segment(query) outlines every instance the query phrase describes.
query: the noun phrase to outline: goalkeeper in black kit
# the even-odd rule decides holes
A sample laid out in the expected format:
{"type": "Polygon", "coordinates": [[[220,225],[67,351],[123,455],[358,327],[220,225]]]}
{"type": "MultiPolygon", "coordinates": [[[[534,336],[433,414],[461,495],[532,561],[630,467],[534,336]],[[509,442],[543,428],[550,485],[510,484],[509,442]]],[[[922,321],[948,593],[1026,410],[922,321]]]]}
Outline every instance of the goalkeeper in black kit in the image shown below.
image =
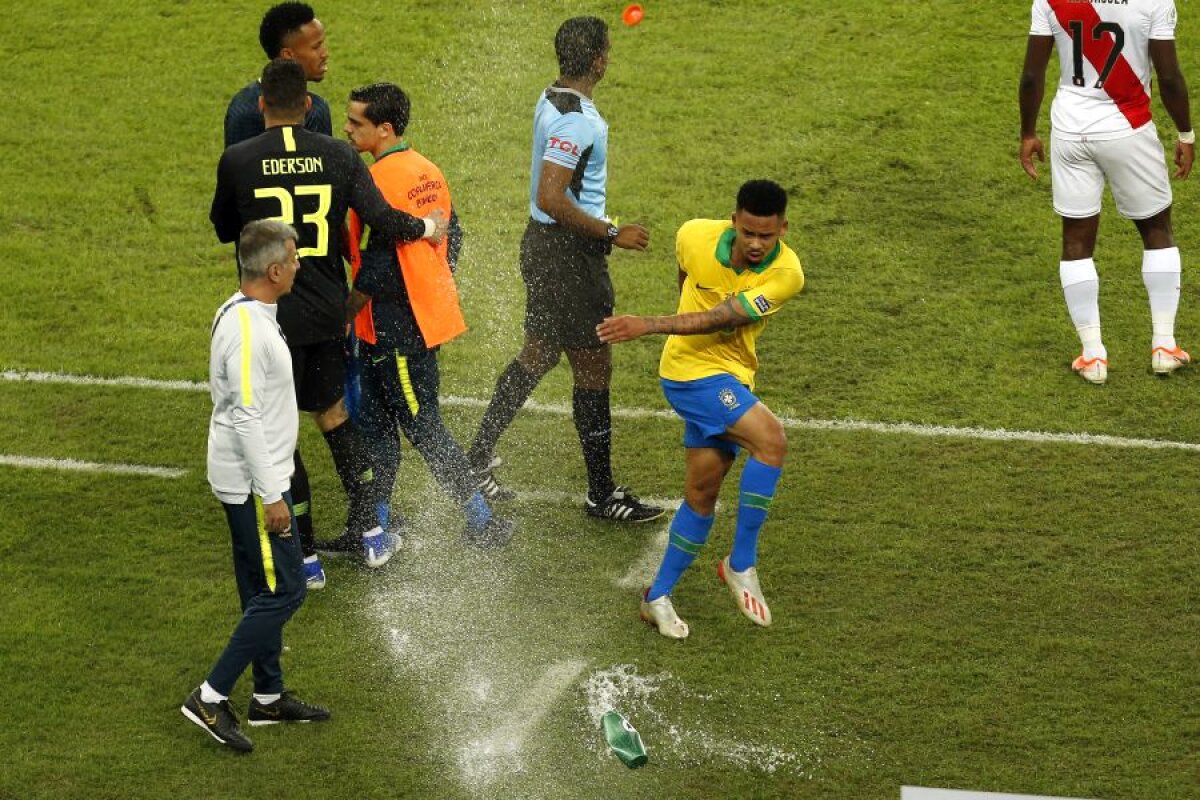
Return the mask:
{"type": "MultiPolygon", "coordinates": [[[[368,566],[377,567],[389,561],[400,540],[380,527],[376,510],[376,490],[369,453],[349,417],[344,402],[347,281],[343,261],[343,224],[350,207],[378,234],[404,241],[428,238],[436,242],[444,236],[447,222],[439,211],[423,219],[395,210],[383,199],[363,161],[347,143],[304,129],[303,118],[310,103],[303,68],[294,61],[277,59],[268,64],[262,74],[262,102],[267,131],[227,149],[221,157],[210,217],[220,242],[234,242],[245,224],[259,219],[277,219],[294,226],[300,236],[297,244],[302,266],[291,294],[280,299],[278,321],[291,353],[298,408],[310,414],[326,439],[349,501],[347,534],[361,537],[363,555],[368,566]]],[[[310,510],[307,474],[297,452],[292,487],[309,588],[323,588],[326,578],[316,552],[310,510]]]]}

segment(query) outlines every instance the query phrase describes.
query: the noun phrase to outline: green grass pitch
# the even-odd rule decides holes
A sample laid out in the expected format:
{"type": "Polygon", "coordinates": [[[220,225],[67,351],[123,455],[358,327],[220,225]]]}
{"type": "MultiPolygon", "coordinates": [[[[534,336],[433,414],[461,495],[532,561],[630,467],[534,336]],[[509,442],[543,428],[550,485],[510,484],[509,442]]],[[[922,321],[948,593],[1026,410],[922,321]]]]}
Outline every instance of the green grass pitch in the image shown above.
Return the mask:
{"type": "MultiPolygon", "coordinates": [[[[259,749],[242,759],[203,736],[176,709],[214,660],[238,614],[224,521],[203,477],[209,398],[200,390],[0,380],[0,456],[183,468],[182,479],[0,466],[0,798],[329,797],[396,798],[899,798],[901,784],[1080,797],[1179,800],[1200,796],[1200,559],[1190,507],[1200,483],[1196,449],[927,435],[933,426],[1200,442],[1195,371],[1160,380],[1149,375],[1149,325],[1136,232],[1107,206],[1097,253],[1111,375],[1105,388],[1086,386],[1066,368],[1078,347],[1057,286],[1058,233],[1047,176],[1033,185],[1018,167],[1016,87],[1029,22],[1028,2],[647,2],[640,26],[620,25],[622,3],[340,0],[315,6],[329,30],[330,74],[318,88],[338,118],[351,87],[393,79],[413,96],[412,143],[444,168],[468,237],[459,276],[470,332],[442,351],[445,393],[482,401],[519,343],[523,303],[516,249],[527,212],[529,128],[535,96],[555,75],[552,34],[566,16],[596,13],[612,25],[612,65],[594,98],[610,124],[610,212],[651,229],[650,252],[612,257],[619,311],[670,313],[675,299],[674,231],[687,218],[727,215],[741,181],[770,176],[791,191],[790,236],[809,283],[761,337],[760,396],[792,421],[788,466],[762,540],[760,569],[776,623],[762,631],[739,616],[714,571],[731,538],[737,482],[727,485],[712,542],[676,590],[676,607],[694,630],[687,643],[668,642],[637,621],[637,583],[663,526],[631,529],[590,522],[575,505],[585,478],[571,421],[566,366],[550,375],[500,444],[507,478],[533,498],[512,508],[521,530],[510,550],[486,558],[458,546],[459,514],[440,498],[417,454],[407,449],[396,501],[417,523],[403,553],[377,575],[340,562],[286,630],[288,683],[335,711],[330,724],[251,731],[259,749]],[[605,750],[596,713],[612,702],[642,731],[651,762],[630,772],[605,750]],[[808,425],[852,420],[884,427],[808,425]]],[[[102,0],[91,5],[52,0],[5,9],[0,261],[7,297],[0,315],[0,369],[203,383],[210,315],[235,286],[231,250],[216,243],[207,219],[227,99],[262,68],[256,25],[267,3],[102,0]]],[[[680,424],[650,414],[615,418],[616,477],[648,497],[678,498],[683,476],[680,424]]],[[[1186,269],[1177,329],[1183,347],[1200,347],[1194,180],[1176,184],[1176,232],[1186,269]]],[[[660,340],[618,347],[613,399],[619,409],[665,410],[655,377],[660,340]]],[[[341,497],[323,442],[303,424],[321,532],[337,528],[341,497]]],[[[1179,51],[1185,75],[1200,86],[1200,12],[1180,0],[1179,51]]],[[[448,424],[462,439],[474,432],[479,405],[447,404],[448,424]]],[[[233,700],[243,710],[251,687],[243,680],[233,700]]],[[[1156,101],[1161,135],[1174,128],[1156,101]]]]}

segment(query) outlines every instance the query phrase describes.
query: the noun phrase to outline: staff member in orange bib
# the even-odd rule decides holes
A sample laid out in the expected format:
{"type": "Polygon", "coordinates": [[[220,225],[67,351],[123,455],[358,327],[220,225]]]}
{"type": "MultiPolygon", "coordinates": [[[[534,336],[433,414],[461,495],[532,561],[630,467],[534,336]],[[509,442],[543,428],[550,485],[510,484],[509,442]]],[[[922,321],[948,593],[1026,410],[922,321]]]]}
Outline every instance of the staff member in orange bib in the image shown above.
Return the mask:
{"type": "Polygon", "coordinates": [[[353,212],[350,218],[350,243],[354,288],[348,305],[360,344],[361,386],[359,421],[371,449],[382,496],[391,497],[400,457],[399,429],[424,458],[441,487],[463,506],[467,521],[463,540],[477,546],[502,546],[512,537],[512,523],[495,516],[476,487],[464,452],[446,428],[439,409],[438,347],[466,331],[452,272],[461,244],[461,234],[455,235],[449,188],[440,169],[402,139],[410,117],[410,100],[396,84],[376,83],[351,91],[344,132],[358,152],[369,152],[376,159],[370,173],[386,200],[397,210],[426,215],[436,208],[452,221],[451,236],[435,245],[429,242],[398,242],[388,237],[364,236],[361,222],[353,212]]]}

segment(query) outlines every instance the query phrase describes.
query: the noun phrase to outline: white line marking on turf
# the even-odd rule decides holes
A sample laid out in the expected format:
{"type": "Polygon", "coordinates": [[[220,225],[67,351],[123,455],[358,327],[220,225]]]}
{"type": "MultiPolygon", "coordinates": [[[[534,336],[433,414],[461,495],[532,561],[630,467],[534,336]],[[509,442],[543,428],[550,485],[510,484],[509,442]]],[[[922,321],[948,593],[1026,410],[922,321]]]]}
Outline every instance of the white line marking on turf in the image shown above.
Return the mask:
{"type": "MultiPolygon", "coordinates": [[[[1061,433],[968,427],[957,427],[911,423],[887,423],[856,420],[824,420],[781,417],[786,428],[834,431],[868,432],[942,438],[956,438],[1011,442],[1069,444],[1139,449],[1169,449],[1200,452],[1200,443],[1081,433],[1061,433]]],[[[4,370],[0,375],[6,381],[143,388],[205,392],[209,390],[206,384],[196,382],[159,380],[136,377],[107,378],[63,373],[4,370]]],[[[679,418],[669,410],[628,407],[612,408],[613,416],[628,419],[656,418],[670,420],[679,418]]],[[[572,415],[571,407],[560,403],[546,403],[530,400],[524,406],[531,411],[562,416],[572,415]]],[[[450,395],[442,398],[445,405],[478,408],[486,406],[488,400],[450,395]]]]}
{"type": "Polygon", "coordinates": [[[901,790],[901,800],[1080,800],[1070,798],[1035,795],[995,793],[958,790],[938,789],[903,786],[901,790]]]}
{"type": "Polygon", "coordinates": [[[13,370],[5,370],[0,375],[4,380],[18,382],[62,384],[93,386],[112,386],[155,389],[175,391],[209,391],[207,384],[181,380],[169,381],[127,376],[111,378],[52,372],[28,372],[13,370]]]}
{"type": "Polygon", "coordinates": [[[0,454],[0,465],[22,468],[59,470],[64,471],[97,472],[115,474],[123,474],[142,475],[167,478],[180,478],[187,474],[187,470],[183,469],[115,463],[102,463],[79,461],[71,459],[57,459],[0,454]]]}
{"type": "Polygon", "coordinates": [[[619,588],[629,590],[639,590],[645,588],[652,580],[660,559],[667,546],[669,526],[669,520],[647,544],[638,560],[633,563],[624,575],[613,582],[619,588]]]}
{"type": "MultiPolygon", "coordinates": [[[[666,522],[654,536],[648,539],[641,554],[623,576],[614,579],[614,586],[624,590],[641,590],[649,584],[654,576],[659,560],[666,548],[670,519],[669,515],[666,522]]],[[[539,490],[531,490],[514,487],[521,499],[535,502],[563,506],[572,505],[583,507],[585,495],[566,492],[539,490]]],[[[679,507],[682,501],[678,498],[672,499],[644,497],[643,502],[665,508],[672,514],[679,507]]]]}
{"type": "Polygon", "coordinates": [[[552,708],[558,697],[570,688],[587,666],[587,662],[580,659],[569,659],[552,664],[538,680],[530,684],[508,711],[506,720],[480,737],[469,742],[460,754],[460,763],[465,776],[469,783],[489,782],[519,756],[529,735],[552,708]]]}

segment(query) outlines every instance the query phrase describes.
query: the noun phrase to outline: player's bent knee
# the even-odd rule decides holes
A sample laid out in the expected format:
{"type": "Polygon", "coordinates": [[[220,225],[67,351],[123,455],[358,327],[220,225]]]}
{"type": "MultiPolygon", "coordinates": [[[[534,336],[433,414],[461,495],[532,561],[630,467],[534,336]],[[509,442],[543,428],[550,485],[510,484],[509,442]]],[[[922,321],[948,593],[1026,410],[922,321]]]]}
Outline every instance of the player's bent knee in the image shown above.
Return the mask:
{"type": "Polygon", "coordinates": [[[756,459],[769,466],[782,467],[785,461],[787,448],[786,438],[769,442],[756,453],[754,455],[756,459]]]}
{"type": "Polygon", "coordinates": [[[786,457],[788,448],[788,442],[786,432],[780,422],[778,432],[778,437],[776,445],[776,448],[778,452],[778,459],[781,464],[786,457]]]}
{"type": "Polygon", "coordinates": [[[765,435],[753,454],[756,459],[771,466],[782,466],[787,453],[787,435],[782,423],[773,414],[765,435]]]}
{"type": "Polygon", "coordinates": [[[1136,220],[1135,224],[1143,240],[1144,247],[1149,250],[1170,248],[1175,246],[1170,214],[1171,209],[1169,205],[1167,208],[1155,215],[1143,220],[1136,220]]]}
{"type": "Polygon", "coordinates": [[[536,377],[541,378],[557,365],[561,357],[559,353],[548,354],[544,353],[522,351],[518,356],[517,360],[525,370],[536,377]]]}

